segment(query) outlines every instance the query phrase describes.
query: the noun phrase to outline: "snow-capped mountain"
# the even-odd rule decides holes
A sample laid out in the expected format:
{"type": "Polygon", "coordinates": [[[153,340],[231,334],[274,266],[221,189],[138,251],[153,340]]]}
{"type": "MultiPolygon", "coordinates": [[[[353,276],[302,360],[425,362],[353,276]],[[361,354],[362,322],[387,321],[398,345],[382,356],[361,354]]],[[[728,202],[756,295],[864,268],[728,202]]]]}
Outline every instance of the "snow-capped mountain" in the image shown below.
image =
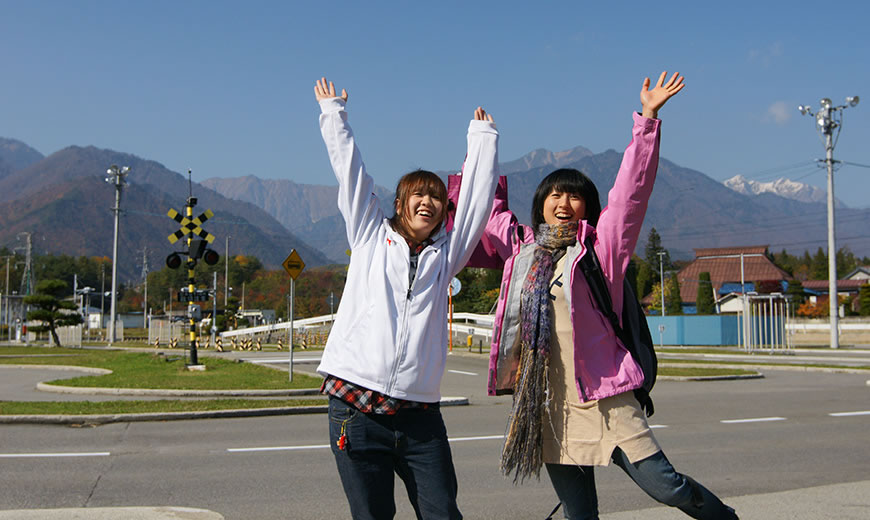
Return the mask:
{"type": "MultiPolygon", "coordinates": [[[[724,181],[724,185],[737,192],[746,195],[759,195],[763,193],[770,193],[788,199],[804,202],[827,204],[826,190],[810,185],[798,182],[785,178],[781,178],[771,182],[760,182],[749,180],[741,175],[737,175],[724,181]]],[[[835,207],[846,207],[841,201],[835,198],[835,207]]]]}

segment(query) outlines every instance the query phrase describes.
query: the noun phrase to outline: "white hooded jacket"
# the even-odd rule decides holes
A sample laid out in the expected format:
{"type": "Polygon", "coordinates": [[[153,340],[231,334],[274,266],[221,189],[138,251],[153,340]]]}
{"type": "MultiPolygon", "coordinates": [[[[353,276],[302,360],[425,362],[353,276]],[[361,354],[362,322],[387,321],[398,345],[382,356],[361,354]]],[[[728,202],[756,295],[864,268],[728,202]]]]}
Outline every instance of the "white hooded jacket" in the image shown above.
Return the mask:
{"type": "Polygon", "coordinates": [[[394,230],[383,213],[373,192],[374,182],[367,173],[347,119],[344,101],[339,98],[321,100],[320,128],[339,185],[338,207],[345,220],[348,239],[352,252],[345,288],[318,372],[323,375],[329,374],[392,397],[419,402],[436,402],[440,400],[440,384],[446,363],[448,286],[452,278],[465,264],[480,238],[489,215],[498,174],[497,142],[498,133],[493,122],[471,120],[468,132],[468,147],[462,183],[452,229],[446,233],[443,226],[432,238],[433,242],[420,252],[415,278],[409,287],[410,251],[405,239],[394,230]]]}

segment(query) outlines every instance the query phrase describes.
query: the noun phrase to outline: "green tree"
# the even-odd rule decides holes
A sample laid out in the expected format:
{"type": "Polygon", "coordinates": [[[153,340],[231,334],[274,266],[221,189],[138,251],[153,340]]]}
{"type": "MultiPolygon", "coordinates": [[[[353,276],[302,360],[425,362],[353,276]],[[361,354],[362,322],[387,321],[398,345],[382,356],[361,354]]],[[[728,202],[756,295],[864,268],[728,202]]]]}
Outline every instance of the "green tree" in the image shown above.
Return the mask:
{"type": "Polygon", "coordinates": [[[638,269],[635,288],[636,288],[636,294],[641,298],[650,293],[657,278],[657,274],[652,269],[644,260],[638,258],[638,269]]]}
{"type": "Polygon", "coordinates": [[[84,322],[81,315],[75,312],[77,305],[72,301],[68,301],[61,299],[67,290],[67,285],[64,281],[56,279],[42,280],[36,284],[35,294],[24,297],[24,303],[37,308],[27,313],[27,319],[43,323],[31,329],[37,332],[49,331],[57,346],[62,346],[56,331],[57,327],[78,325],[84,322]]]}
{"type": "Polygon", "coordinates": [[[800,280],[794,279],[796,280],[789,281],[786,291],[786,294],[791,297],[791,299],[794,305],[799,306],[805,301],[806,297],[804,293],[804,289],[800,280]]]}
{"type": "Polygon", "coordinates": [[[828,278],[828,259],[827,255],[821,247],[819,247],[816,253],[812,258],[810,269],[810,275],[812,280],[824,280],[828,278]]]}
{"type": "Polygon", "coordinates": [[[715,303],[713,295],[713,290],[710,273],[708,272],[701,272],[699,276],[699,280],[696,301],[697,314],[702,315],[706,315],[713,314],[715,309],[715,303]]]}
{"type": "Polygon", "coordinates": [[[666,303],[665,301],[666,313],[669,315],[677,315],[682,314],[682,301],[680,293],[680,285],[676,273],[668,279],[666,287],[666,303]]]}
{"type": "Polygon", "coordinates": [[[655,275],[654,279],[660,281],[660,266],[663,265],[665,271],[672,269],[672,263],[668,251],[664,249],[661,242],[661,238],[655,228],[652,228],[648,236],[645,251],[644,259],[647,264],[655,275]],[[663,253],[663,257],[660,262],[659,253],[663,253]]]}
{"type": "Polygon", "coordinates": [[[870,316],[870,283],[864,283],[859,289],[859,314],[862,316],[870,316]]]}

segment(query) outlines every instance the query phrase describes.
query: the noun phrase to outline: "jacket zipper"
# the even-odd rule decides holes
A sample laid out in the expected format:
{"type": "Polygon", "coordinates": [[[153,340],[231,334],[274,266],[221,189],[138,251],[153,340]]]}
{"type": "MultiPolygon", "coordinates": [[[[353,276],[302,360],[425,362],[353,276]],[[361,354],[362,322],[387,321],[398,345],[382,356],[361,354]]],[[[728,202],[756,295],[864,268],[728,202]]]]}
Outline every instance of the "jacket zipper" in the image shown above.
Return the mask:
{"type": "MultiPolygon", "coordinates": [[[[399,341],[396,350],[396,357],[393,368],[392,373],[388,387],[388,392],[391,392],[396,383],[398,375],[399,365],[402,357],[402,353],[406,350],[407,337],[409,328],[407,322],[414,283],[416,280],[416,272],[410,283],[403,306],[401,321],[401,328],[399,332],[399,341]]],[[[418,269],[419,267],[419,256],[418,258],[418,269]]],[[[410,267],[410,257],[409,259],[409,269],[410,267]]]]}

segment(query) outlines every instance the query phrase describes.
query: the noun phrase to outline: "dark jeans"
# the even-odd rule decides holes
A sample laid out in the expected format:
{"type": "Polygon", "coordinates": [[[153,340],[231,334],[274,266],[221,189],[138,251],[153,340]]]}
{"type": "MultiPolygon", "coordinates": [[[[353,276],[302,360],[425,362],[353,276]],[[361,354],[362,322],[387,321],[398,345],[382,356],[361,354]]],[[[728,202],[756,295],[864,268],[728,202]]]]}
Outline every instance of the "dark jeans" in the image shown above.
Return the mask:
{"type": "Polygon", "coordinates": [[[400,410],[396,415],[366,414],[336,398],[329,397],[329,427],[330,443],[353,518],[357,520],[373,520],[392,519],[396,511],[394,499],[394,474],[398,474],[405,484],[407,494],[418,519],[462,519],[456,501],[458,487],[444,423],[437,404],[425,410],[415,409],[400,410]],[[340,450],[337,444],[343,425],[347,441],[344,450],[340,450]]]}
{"type": "MultiPolygon", "coordinates": [[[[725,520],[738,519],[733,509],[725,505],[712,493],[689,477],[676,472],[672,465],[661,451],[647,458],[631,464],[620,448],[616,448],[611,457],[614,463],[624,470],[635,483],[650,496],[661,503],[678,508],[692,518],[704,520],[725,520]]],[[[554,488],[563,505],[565,518],[576,520],[598,520],[598,504],[594,476],[594,467],[553,464],[545,464],[554,488]]]]}

